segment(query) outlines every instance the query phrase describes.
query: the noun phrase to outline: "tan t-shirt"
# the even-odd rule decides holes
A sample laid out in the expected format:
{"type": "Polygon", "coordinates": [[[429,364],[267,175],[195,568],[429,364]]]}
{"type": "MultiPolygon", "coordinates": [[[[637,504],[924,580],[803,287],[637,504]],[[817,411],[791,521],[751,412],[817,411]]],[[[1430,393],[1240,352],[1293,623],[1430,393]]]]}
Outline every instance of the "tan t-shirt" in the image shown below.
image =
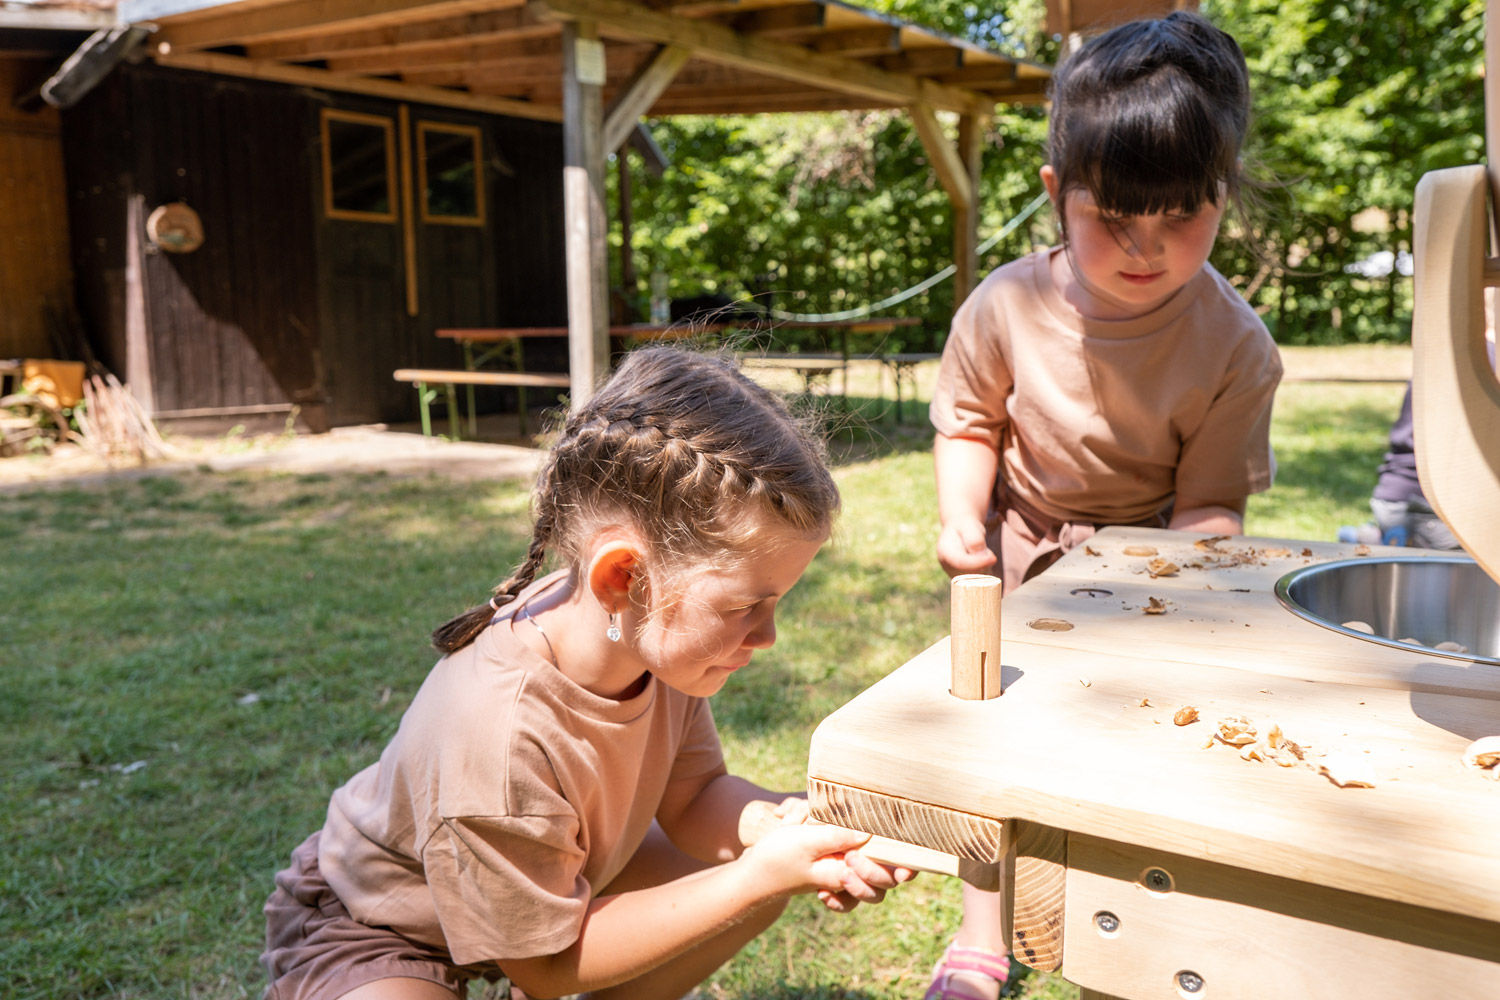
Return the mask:
{"type": "Polygon", "coordinates": [[[458,965],[555,954],[575,942],[588,901],[618,874],[643,840],[668,782],[702,775],[722,765],[722,753],[708,701],[679,692],[650,677],[642,693],[623,702],[600,698],[577,686],[521,643],[508,618],[491,625],[472,644],[436,663],[379,760],[333,793],[319,845],[319,867],[353,917],[448,950],[458,965]]]}
{"type": "Polygon", "coordinates": [[[1179,493],[1207,499],[1237,498],[1269,488],[1275,471],[1268,435],[1273,397],[1283,371],[1277,348],[1260,319],[1229,283],[1209,264],[1162,307],[1144,316],[1122,321],[1087,320],[1066,302],[1050,276],[1049,257],[1056,249],[1030,255],[993,271],[957,311],[943,354],[929,419],[941,435],[985,439],[998,449],[1003,486],[1039,512],[1060,522],[1133,523],[1158,513],[1179,493]]]}

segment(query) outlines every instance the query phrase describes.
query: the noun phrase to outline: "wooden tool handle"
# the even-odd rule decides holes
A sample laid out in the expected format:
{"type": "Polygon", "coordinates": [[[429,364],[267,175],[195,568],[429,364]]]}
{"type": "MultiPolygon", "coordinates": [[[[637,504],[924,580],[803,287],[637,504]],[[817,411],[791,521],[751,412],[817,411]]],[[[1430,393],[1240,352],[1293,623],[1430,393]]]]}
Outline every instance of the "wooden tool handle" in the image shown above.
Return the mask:
{"type": "MultiPolygon", "coordinates": [[[[982,864],[929,848],[872,834],[867,841],[857,848],[860,854],[880,864],[960,878],[978,888],[993,892],[998,888],[999,866],[982,864]]],[[[741,842],[748,848],[784,823],[774,812],[775,804],[763,801],[755,801],[748,804],[741,814],[738,831],[741,842]]],[[[809,817],[807,824],[829,825],[809,817]]]]}
{"type": "Polygon", "coordinates": [[[955,576],[951,584],[951,694],[967,700],[982,700],[996,697],[1002,694],[1000,648],[1002,584],[997,577],[977,574],[955,576]]]}

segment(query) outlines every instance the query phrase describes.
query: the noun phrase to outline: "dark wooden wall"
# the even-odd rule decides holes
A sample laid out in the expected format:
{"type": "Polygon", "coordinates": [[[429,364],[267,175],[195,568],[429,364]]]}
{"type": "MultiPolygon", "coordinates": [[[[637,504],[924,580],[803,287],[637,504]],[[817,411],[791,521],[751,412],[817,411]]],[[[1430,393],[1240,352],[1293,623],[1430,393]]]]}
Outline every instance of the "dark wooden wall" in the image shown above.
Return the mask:
{"type": "Polygon", "coordinates": [[[440,327],[564,323],[565,319],[560,127],[410,105],[410,119],[476,125],[483,131],[486,225],[481,228],[415,223],[419,312],[408,315],[402,225],[326,218],[323,202],[320,110],[325,107],[398,118],[396,103],[148,66],[124,66],[63,118],[79,303],[104,360],[118,372],[149,371],[151,408],[159,414],[241,413],[297,405],[311,428],[416,418],[416,392],[390,378],[396,367],[460,364],[457,347],[432,335],[440,327]],[[202,219],[206,241],[196,252],[175,255],[150,248],[138,223],[156,206],[178,200],[192,206],[202,219]],[[141,333],[130,339],[129,260],[132,240],[140,251],[141,333]]]}
{"type": "Polygon", "coordinates": [[[73,293],[66,225],[66,194],[62,176],[62,152],[59,118],[54,108],[44,107],[31,113],[13,108],[12,97],[30,88],[46,75],[50,62],[0,56],[0,357],[51,357],[53,353],[48,336],[49,310],[65,306],[73,293]]]}

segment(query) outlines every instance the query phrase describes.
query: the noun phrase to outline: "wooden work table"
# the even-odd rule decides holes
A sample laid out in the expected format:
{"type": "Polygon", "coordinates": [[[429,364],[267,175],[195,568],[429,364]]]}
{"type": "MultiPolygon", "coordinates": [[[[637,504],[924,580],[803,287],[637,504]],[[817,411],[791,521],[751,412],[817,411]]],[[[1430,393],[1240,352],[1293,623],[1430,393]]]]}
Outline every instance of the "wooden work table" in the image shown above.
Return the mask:
{"type": "MultiPolygon", "coordinates": [[[[1028,964],[1059,971],[1090,997],[1485,997],[1500,997],[1500,783],[1461,763],[1461,750],[1475,738],[1500,734],[1500,667],[1350,639],[1282,609],[1272,590],[1280,576],[1307,563],[1355,556],[1355,546],[1246,538],[1217,542],[1218,553],[1194,548],[1203,535],[1112,527],[1003,600],[1001,633],[1002,696],[969,702],[950,696],[949,639],[928,649],[824,720],[812,738],[809,772],[815,817],[961,856],[971,866],[1000,861],[1002,888],[1014,894],[1016,955],[1028,964]],[[1248,716],[1264,735],[1271,723],[1311,752],[1297,767],[1245,759],[1230,745],[1203,745],[1227,716],[1248,716]],[[1369,766],[1375,787],[1339,787],[1314,768],[1347,755],[1369,766]],[[1175,575],[1150,577],[1146,558],[1123,550],[1147,545],[1180,568],[1175,575]],[[1195,705],[1200,720],[1178,727],[1174,712],[1195,705]],[[1153,597],[1165,610],[1148,615],[1153,597]]],[[[1413,550],[1376,548],[1375,554],[1412,554],[1413,550]]]]}

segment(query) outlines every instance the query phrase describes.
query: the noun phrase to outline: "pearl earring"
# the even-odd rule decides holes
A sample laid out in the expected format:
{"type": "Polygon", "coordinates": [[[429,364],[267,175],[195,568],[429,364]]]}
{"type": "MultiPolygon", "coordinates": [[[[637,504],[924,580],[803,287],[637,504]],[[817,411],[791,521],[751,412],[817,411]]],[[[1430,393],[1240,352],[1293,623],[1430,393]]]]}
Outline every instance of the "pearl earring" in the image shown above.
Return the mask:
{"type": "Polygon", "coordinates": [[[612,642],[618,642],[622,635],[622,633],[616,622],[616,612],[609,612],[609,623],[606,632],[607,638],[612,642]]]}

